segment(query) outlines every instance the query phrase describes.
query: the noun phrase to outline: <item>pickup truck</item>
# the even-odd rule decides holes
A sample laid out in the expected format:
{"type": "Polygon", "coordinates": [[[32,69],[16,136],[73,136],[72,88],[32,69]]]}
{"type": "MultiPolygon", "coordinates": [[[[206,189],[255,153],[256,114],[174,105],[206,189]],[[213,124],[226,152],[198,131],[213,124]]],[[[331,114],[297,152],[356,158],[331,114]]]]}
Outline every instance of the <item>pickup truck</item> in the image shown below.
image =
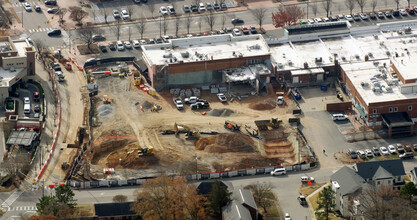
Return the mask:
{"type": "Polygon", "coordinates": [[[306,199],[303,195],[299,195],[301,196],[297,196],[299,197],[297,198],[300,204],[300,205],[304,206],[308,204],[307,203],[306,199]]]}
{"type": "Polygon", "coordinates": [[[197,102],[190,105],[190,106],[192,110],[199,109],[206,109],[210,107],[209,103],[205,100],[201,100],[197,101],[197,102]]]}
{"type": "Polygon", "coordinates": [[[309,181],[313,182],[316,180],[312,177],[304,176],[301,177],[301,182],[304,183],[310,182],[309,181]]]}
{"type": "Polygon", "coordinates": [[[191,104],[196,103],[199,99],[197,97],[193,96],[189,98],[185,98],[185,104],[191,104]]]}
{"type": "Polygon", "coordinates": [[[181,98],[177,97],[178,98],[174,98],[173,101],[176,106],[176,107],[178,110],[182,110],[184,108],[181,98]]]}

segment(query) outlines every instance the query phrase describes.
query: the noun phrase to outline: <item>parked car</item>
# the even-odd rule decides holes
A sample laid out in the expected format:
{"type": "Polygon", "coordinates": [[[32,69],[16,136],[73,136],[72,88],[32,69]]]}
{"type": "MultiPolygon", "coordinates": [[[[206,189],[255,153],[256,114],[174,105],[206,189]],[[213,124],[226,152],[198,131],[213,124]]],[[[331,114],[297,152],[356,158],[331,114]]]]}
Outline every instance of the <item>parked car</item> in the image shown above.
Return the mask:
{"type": "Polygon", "coordinates": [[[221,10],[227,10],[227,5],[225,3],[222,3],[220,4],[221,10]]]}
{"type": "Polygon", "coordinates": [[[224,34],[226,33],[222,30],[218,30],[217,33],[217,34],[222,35],[220,34],[224,34]]]}
{"type": "Polygon", "coordinates": [[[170,37],[166,35],[164,37],[163,35],[163,40],[166,44],[167,42],[168,44],[170,37]]]}
{"type": "Polygon", "coordinates": [[[121,11],[121,15],[123,19],[123,20],[127,20],[130,19],[130,16],[128,12],[125,8],[122,8],[121,11]]]}
{"type": "Polygon", "coordinates": [[[369,149],[365,149],[364,152],[367,157],[373,157],[373,154],[371,150],[369,149]]]}
{"type": "Polygon", "coordinates": [[[233,28],[233,32],[235,36],[241,36],[241,34],[239,30],[240,29],[235,28],[234,30],[233,28]]]}
{"type": "Polygon", "coordinates": [[[393,13],[394,16],[399,16],[399,15],[403,16],[407,16],[408,15],[405,9],[401,9],[397,10],[394,10],[393,13]]]}
{"type": "Polygon", "coordinates": [[[41,7],[39,5],[35,5],[35,7],[34,7],[36,12],[41,12],[41,7]]]}
{"type": "Polygon", "coordinates": [[[411,16],[411,14],[415,14],[415,10],[411,7],[407,7],[409,8],[406,8],[406,10],[411,16]]]}
{"type": "Polygon", "coordinates": [[[116,49],[115,45],[111,42],[110,41],[108,45],[110,50],[114,51],[116,49]]]}
{"type": "Polygon", "coordinates": [[[405,152],[404,147],[403,148],[402,144],[398,144],[400,143],[396,144],[396,147],[399,154],[401,154],[405,152]]]}
{"type": "Polygon", "coordinates": [[[24,9],[28,12],[32,12],[32,9],[30,4],[26,2],[23,4],[24,9]]]}
{"type": "Polygon", "coordinates": [[[388,145],[388,151],[392,154],[396,154],[397,152],[394,146],[392,145],[388,145]]]}
{"type": "Polygon", "coordinates": [[[162,6],[160,8],[160,12],[163,16],[168,15],[168,11],[166,7],[162,6]]]}
{"type": "Polygon", "coordinates": [[[310,19],[307,20],[308,24],[314,24],[315,23],[314,20],[310,19]]]}
{"type": "Polygon", "coordinates": [[[410,159],[414,158],[414,153],[412,152],[406,152],[404,153],[399,155],[399,158],[402,159],[410,159]]]}
{"type": "Polygon", "coordinates": [[[156,43],[158,44],[162,44],[163,42],[164,41],[160,38],[156,38],[156,43]]]}
{"type": "Polygon", "coordinates": [[[210,2],[207,2],[206,5],[206,9],[209,10],[213,10],[213,8],[210,2]]]}
{"type": "Polygon", "coordinates": [[[33,92],[33,98],[35,102],[39,102],[40,101],[40,97],[39,92],[33,92]]]}
{"type": "Polygon", "coordinates": [[[305,176],[301,176],[301,181],[302,183],[306,183],[310,181],[311,182],[315,182],[315,179],[313,177],[305,176]]]}
{"type": "Polygon", "coordinates": [[[140,46],[140,45],[138,40],[133,40],[132,43],[134,48],[139,48],[140,46]]]}
{"type": "Polygon", "coordinates": [[[47,13],[52,14],[53,14],[57,13],[59,9],[57,8],[51,8],[47,10],[47,13]]]}
{"type": "Polygon", "coordinates": [[[377,14],[378,18],[383,19],[384,17],[384,13],[382,12],[377,12],[377,14]]]}
{"type": "Polygon", "coordinates": [[[174,15],[176,14],[176,12],[174,8],[172,7],[174,6],[167,6],[167,11],[168,9],[169,14],[174,15]]]}
{"type": "Polygon", "coordinates": [[[142,2],[139,0],[134,0],[132,1],[136,4],[140,4],[142,2]]]}
{"type": "Polygon", "coordinates": [[[376,156],[380,156],[381,154],[378,148],[379,147],[373,147],[372,150],[374,155],[376,156]]]}
{"type": "Polygon", "coordinates": [[[413,144],[413,147],[414,151],[417,151],[417,144],[413,144]]]}
{"type": "Polygon", "coordinates": [[[228,27],[226,27],[225,30],[226,33],[233,33],[232,29],[228,27]]]}
{"type": "Polygon", "coordinates": [[[125,49],[122,41],[117,41],[117,47],[118,51],[123,51],[125,49]]]}
{"type": "Polygon", "coordinates": [[[55,5],[53,6],[57,5],[57,1],[55,0],[47,0],[43,3],[45,3],[45,5],[55,5]]]}
{"type": "Polygon", "coordinates": [[[41,110],[39,105],[35,105],[34,108],[34,112],[40,112],[41,110]]]}
{"type": "Polygon", "coordinates": [[[191,11],[190,7],[188,5],[184,5],[183,8],[184,13],[190,13],[191,11]]]}
{"type": "Polygon", "coordinates": [[[331,19],[329,20],[333,22],[334,21],[338,21],[338,20],[337,16],[332,16],[328,19],[331,19]]]}
{"type": "Polygon", "coordinates": [[[368,17],[366,13],[360,13],[359,15],[362,20],[368,20],[368,17]]]}
{"type": "Polygon", "coordinates": [[[242,25],[241,29],[243,33],[243,34],[248,35],[249,35],[249,29],[247,27],[243,26],[242,25]]]}
{"type": "Polygon", "coordinates": [[[231,21],[233,25],[237,25],[245,23],[243,22],[245,21],[239,18],[233,18],[235,19],[231,19],[233,20],[231,21]]]}
{"type": "Polygon", "coordinates": [[[40,117],[40,113],[36,112],[37,113],[34,113],[33,117],[35,118],[39,118],[40,117]]]}
{"type": "Polygon", "coordinates": [[[55,29],[50,31],[46,34],[49,36],[60,36],[61,34],[61,30],[59,29],[55,29]]]}
{"type": "Polygon", "coordinates": [[[102,52],[107,52],[107,49],[105,45],[101,44],[98,46],[99,48],[102,52]]]}
{"type": "Polygon", "coordinates": [[[289,214],[290,213],[285,213],[284,220],[291,220],[291,218],[289,214]]]}
{"type": "Polygon", "coordinates": [[[392,16],[391,12],[389,11],[385,11],[385,13],[384,13],[387,18],[391,18],[392,16]]]}
{"type": "Polygon", "coordinates": [[[250,26],[250,30],[251,34],[257,34],[257,31],[255,27],[254,26],[250,26]]]}
{"type": "Polygon", "coordinates": [[[182,100],[179,96],[178,98],[174,98],[173,101],[175,105],[178,110],[182,110],[184,107],[183,102],[182,104],[182,100]]]}
{"type": "Polygon", "coordinates": [[[354,21],[360,21],[360,16],[359,15],[355,13],[355,14],[352,15],[354,21]]]}
{"type": "Polygon", "coordinates": [[[345,15],[345,19],[349,21],[350,22],[354,21],[353,20],[352,16],[350,15],[345,15]]]}
{"type": "Polygon", "coordinates": [[[332,114],[332,119],[335,121],[339,121],[348,120],[348,116],[345,114],[332,114]]]}
{"type": "Polygon", "coordinates": [[[30,104],[30,98],[28,97],[24,97],[24,104],[30,104]]]}
{"type": "Polygon", "coordinates": [[[219,10],[220,9],[220,5],[216,2],[214,2],[213,5],[214,10],[219,10]]]}
{"type": "Polygon", "coordinates": [[[357,153],[358,156],[363,159],[366,158],[366,155],[364,151],[360,150],[358,150],[357,153]]]}
{"type": "Polygon", "coordinates": [[[106,40],[105,36],[103,35],[93,35],[92,38],[93,41],[102,41],[106,40]]]}
{"type": "Polygon", "coordinates": [[[307,205],[307,201],[305,197],[302,195],[301,195],[297,197],[298,201],[299,201],[300,205],[304,206],[307,205]]]}
{"type": "Polygon", "coordinates": [[[130,41],[124,41],[124,46],[125,44],[126,49],[132,49],[132,46],[130,41]]]}
{"type": "Polygon", "coordinates": [[[147,44],[146,40],[142,39],[141,41],[140,39],[140,45],[146,45],[147,44]]]}
{"type": "Polygon", "coordinates": [[[199,12],[198,11],[198,7],[195,5],[191,4],[191,11],[195,13],[199,12]]]}
{"type": "Polygon", "coordinates": [[[352,159],[357,159],[358,156],[357,155],[356,151],[352,150],[354,149],[349,149],[348,151],[348,155],[350,155],[352,159]]]}
{"type": "Polygon", "coordinates": [[[277,168],[270,172],[270,173],[272,176],[283,175],[287,174],[286,173],[286,172],[285,168],[277,168]]]}
{"type": "Polygon", "coordinates": [[[337,15],[337,19],[340,21],[346,20],[345,19],[345,18],[342,14],[338,14],[340,15],[337,15]]]}
{"type": "Polygon", "coordinates": [[[206,10],[204,4],[205,3],[200,3],[199,6],[199,11],[201,12],[205,12],[206,10]]]}
{"type": "Polygon", "coordinates": [[[322,23],[323,22],[321,18],[314,18],[315,23],[322,23]]]}
{"type": "Polygon", "coordinates": [[[218,93],[217,95],[218,99],[222,102],[227,102],[227,100],[226,96],[222,93],[218,93]]]}
{"type": "Polygon", "coordinates": [[[149,44],[155,44],[155,40],[152,38],[150,39],[149,40],[149,44]]]}
{"type": "Polygon", "coordinates": [[[118,10],[116,9],[114,9],[113,12],[113,17],[116,19],[120,19],[120,15],[118,10]]]}
{"type": "Polygon", "coordinates": [[[389,153],[386,147],[382,146],[383,147],[380,147],[381,154],[385,156],[388,156],[389,154],[389,153]]]}
{"type": "Polygon", "coordinates": [[[369,15],[370,19],[376,19],[376,17],[377,17],[375,13],[371,12],[369,15]]]}

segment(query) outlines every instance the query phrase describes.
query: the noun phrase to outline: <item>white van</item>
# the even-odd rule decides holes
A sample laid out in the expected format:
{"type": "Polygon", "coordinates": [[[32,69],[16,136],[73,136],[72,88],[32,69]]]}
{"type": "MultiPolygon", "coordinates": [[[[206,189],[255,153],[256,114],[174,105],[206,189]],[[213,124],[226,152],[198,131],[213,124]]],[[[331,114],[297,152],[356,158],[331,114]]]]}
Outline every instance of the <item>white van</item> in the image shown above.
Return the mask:
{"type": "Polygon", "coordinates": [[[333,113],[332,118],[334,121],[347,120],[348,118],[349,117],[345,114],[334,114],[333,113]]]}
{"type": "Polygon", "coordinates": [[[25,114],[29,114],[31,112],[31,108],[30,104],[24,104],[24,112],[25,114]]]}
{"type": "Polygon", "coordinates": [[[271,171],[271,175],[273,176],[276,175],[274,176],[281,175],[285,175],[286,173],[286,172],[285,168],[276,168],[275,170],[271,171]]]}

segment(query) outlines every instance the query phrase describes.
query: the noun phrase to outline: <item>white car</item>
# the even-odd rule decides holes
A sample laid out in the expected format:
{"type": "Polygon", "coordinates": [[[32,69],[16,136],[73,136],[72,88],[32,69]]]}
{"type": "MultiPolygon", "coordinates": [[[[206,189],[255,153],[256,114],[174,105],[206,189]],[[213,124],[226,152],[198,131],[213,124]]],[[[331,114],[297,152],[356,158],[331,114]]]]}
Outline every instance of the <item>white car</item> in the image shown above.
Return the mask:
{"type": "Polygon", "coordinates": [[[23,6],[24,6],[25,10],[28,12],[32,12],[32,9],[30,4],[26,2],[25,2],[23,6]]]}
{"type": "Polygon", "coordinates": [[[314,24],[315,23],[314,20],[310,19],[309,18],[307,22],[309,23],[307,24],[314,24]]]}
{"type": "Polygon", "coordinates": [[[270,173],[272,176],[283,175],[287,174],[286,173],[286,172],[285,168],[277,168],[270,172],[270,173]]]}
{"type": "Polygon", "coordinates": [[[389,145],[388,147],[388,151],[392,154],[396,154],[396,150],[394,146],[393,145],[389,145]]]}
{"type": "Polygon", "coordinates": [[[146,40],[142,40],[144,39],[140,40],[140,44],[142,45],[146,45],[147,44],[146,40]]]}
{"type": "Polygon", "coordinates": [[[369,149],[365,149],[365,151],[364,151],[367,157],[373,157],[373,154],[371,150],[369,149]]]}
{"type": "Polygon", "coordinates": [[[277,105],[282,105],[284,102],[284,97],[282,96],[278,96],[277,99],[277,105]]]}
{"type": "Polygon", "coordinates": [[[336,121],[341,121],[349,119],[347,118],[349,117],[345,114],[333,114],[332,117],[333,120],[336,121]]]}
{"type": "Polygon", "coordinates": [[[383,147],[380,147],[381,154],[386,156],[390,154],[389,153],[387,149],[388,148],[381,146],[383,147]]]}
{"type": "Polygon", "coordinates": [[[218,99],[222,102],[227,102],[227,100],[226,96],[222,93],[218,93],[217,95],[218,99]]]}
{"type": "Polygon", "coordinates": [[[285,213],[285,220],[291,220],[291,218],[289,214],[290,213],[285,213]]]}
{"type": "Polygon", "coordinates": [[[138,40],[134,40],[132,41],[133,47],[138,48],[140,47],[140,44],[138,40]]]}
{"type": "Polygon", "coordinates": [[[241,33],[239,29],[233,29],[233,32],[235,36],[241,36],[241,33]]]}
{"type": "Polygon", "coordinates": [[[399,13],[403,16],[407,16],[408,15],[405,9],[399,9],[399,13]]]}
{"type": "Polygon", "coordinates": [[[184,107],[182,100],[179,96],[178,98],[174,98],[173,101],[175,105],[178,110],[182,110],[184,107]]]}
{"type": "Polygon", "coordinates": [[[327,17],[323,17],[325,18],[322,18],[323,22],[329,22],[331,20],[327,17]]]}
{"type": "Polygon", "coordinates": [[[314,21],[317,23],[322,23],[323,22],[321,18],[314,18],[314,21]]]}
{"type": "Polygon", "coordinates": [[[349,21],[349,22],[353,21],[353,19],[351,15],[345,15],[345,19],[349,21]]]}
{"type": "Polygon", "coordinates": [[[200,12],[204,12],[206,10],[204,4],[205,3],[201,3],[200,2],[199,7],[200,12]]]}
{"type": "Polygon", "coordinates": [[[132,49],[132,46],[130,41],[125,41],[124,44],[127,49],[132,49]]]}
{"type": "Polygon", "coordinates": [[[166,7],[162,6],[161,8],[160,6],[160,12],[163,16],[168,15],[168,11],[166,7]]]}
{"type": "Polygon", "coordinates": [[[116,19],[120,19],[120,15],[118,10],[116,9],[114,9],[113,12],[113,17],[116,19]]]}
{"type": "Polygon", "coordinates": [[[315,181],[314,177],[305,176],[301,176],[301,181],[302,183],[306,183],[310,181],[312,182],[316,182],[315,181]]]}
{"type": "Polygon", "coordinates": [[[190,38],[194,36],[191,34],[187,34],[187,38],[190,38]]]}
{"type": "Polygon", "coordinates": [[[30,104],[30,98],[28,97],[24,97],[24,104],[30,104]]]}
{"type": "Polygon", "coordinates": [[[360,150],[358,150],[357,153],[358,156],[363,159],[364,157],[365,159],[366,155],[364,151],[360,150]]]}
{"type": "Polygon", "coordinates": [[[121,14],[123,19],[126,20],[130,19],[130,16],[127,10],[123,8],[121,10],[121,14]]]}
{"type": "Polygon", "coordinates": [[[119,51],[123,51],[125,49],[123,44],[122,41],[117,41],[117,47],[119,51]]]}

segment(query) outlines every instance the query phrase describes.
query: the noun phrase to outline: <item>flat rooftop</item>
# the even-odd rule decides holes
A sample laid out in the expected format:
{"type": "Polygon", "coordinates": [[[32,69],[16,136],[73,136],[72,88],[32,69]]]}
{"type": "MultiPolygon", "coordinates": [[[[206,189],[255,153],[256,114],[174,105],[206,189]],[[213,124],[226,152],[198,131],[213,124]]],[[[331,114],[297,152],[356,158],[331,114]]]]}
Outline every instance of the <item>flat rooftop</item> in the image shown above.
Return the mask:
{"type": "Polygon", "coordinates": [[[7,144],[11,144],[28,146],[31,145],[31,144],[33,140],[36,136],[36,132],[32,131],[12,131],[7,141],[7,144]]]}
{"type": "Polygon", "coordinates": [[[262,35],[250,35],[235,37],[230,34],[226,34],[222,35],[216,35],[187,38],[173,39],[168,43],[149,45],[142,45],[143,55],[145,62],[147,61],[149,65],[167,65],[171,63],[188,62],[193,62],[207,60],[217,60],[234,58],[239,56],[246,57],[261,56],[270,54],[270,50],[262,35]]]}
{"type": "Polygon", "coordinates": [[[390,66],[390,59],[383,59],[385,60],[352,63],[346,64],[342,64],[341,67],[366,104],[392,101],[417,98],[417,92],[402,93],[401,91],[404,86],[395,74],[390,66]]]}
{"type": "Polygon", "coordinates": [[[27,42],[26,40],[20,40],[16,41],[13,41],[13,44],[16,49],[18,53],[18,57],[19,56],[21,57],[26,56],[25,48],[30,47],[31,47],[27,42]]]}

